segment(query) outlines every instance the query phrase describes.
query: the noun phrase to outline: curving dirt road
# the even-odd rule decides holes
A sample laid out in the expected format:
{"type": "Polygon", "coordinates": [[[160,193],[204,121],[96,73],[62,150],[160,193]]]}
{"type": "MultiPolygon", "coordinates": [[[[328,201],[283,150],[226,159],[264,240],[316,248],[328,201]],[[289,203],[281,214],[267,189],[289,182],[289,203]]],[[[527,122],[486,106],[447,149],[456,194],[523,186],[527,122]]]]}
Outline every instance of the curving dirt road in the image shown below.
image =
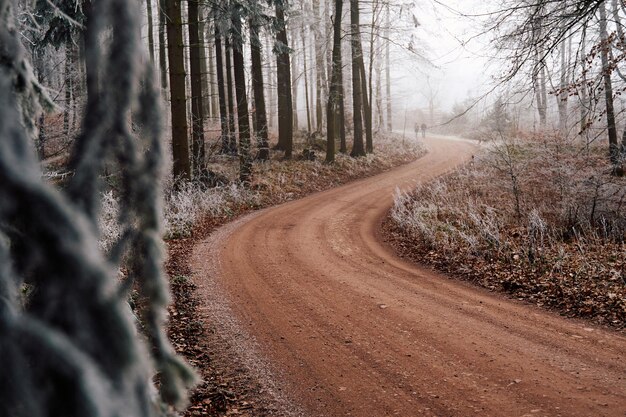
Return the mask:
{"type": "MultiPolygon", "coordinates": [[[[467,160],[475,148],[468,142],[439,139],[426,140],[430,152],[418,161],[390,172],[257,213],[223,229],[195,247],[193,261],[196,280],[206,301],[205,314],[226,322],[242,354],[266,358],[259,373],[272,372],[283,395],[302,407],[300,414],[315,416],[523,416],[626,416],[626,337],[579,321],[569,320],[448,278],[397,258],[379,239],[380,222],[391,204],[394,188],[430,179],[467,160]]],[[[288,407],[279,413],[289,414],[288,407]]]]}

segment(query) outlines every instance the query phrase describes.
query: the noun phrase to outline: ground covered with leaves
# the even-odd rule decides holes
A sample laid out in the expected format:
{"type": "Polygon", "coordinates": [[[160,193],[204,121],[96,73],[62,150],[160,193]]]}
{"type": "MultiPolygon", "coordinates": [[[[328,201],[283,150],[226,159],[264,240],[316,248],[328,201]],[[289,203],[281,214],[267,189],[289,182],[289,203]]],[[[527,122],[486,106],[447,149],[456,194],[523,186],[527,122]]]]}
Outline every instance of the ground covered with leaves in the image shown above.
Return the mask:
{"type": "MultiPolygon", "coordinates": [[[[238,160],[232,157],[215,155],[209,167],[224,179],[225,183],[217,187],[190,184],[169,193],[166,199],[166,229],[169,258],[167,266],[174,301],[170,309],[170,336],[176,349],[200,372],[203,382],[192,392],[190,405],[185,416],[209,416],[234,415],[255,416],[274,415],[271,405],[260,395],[255,383],[245,369],[239,368],[228,347],[211,323],[203,323],[199,318],[197,289],[190,278],[191,270],[188,262],[194,243],[206,237],[218,227],[250,211],[278,204],[357,179],[373,175],[414,160],[425,152],[423,147],[415,141],[404,141],[401,137],[380,135],[376,143],[376,153],[357,159],[339,154],[335,164],[300,159],[282,160],[277,153],[270,162],[255,164],[252,184],[246,187],[236,183],[238,160]]],[[[114,201],[106,212],[112,217],[115,211],[114,201]]]]}
{"type": "Polygon", "coordinates": [[[502,291],[515,298],[557,311],[566,316],[585,318],[618,329],[626,329],[626,179],[614,176],[604,148],[572,143],[553,137],[541,136],[502,141],[490,144],[469,164],[456,172],[431,183],[419,186],[411,192],[396,195],[394,206],[386,222],[387,235],[393,246],[404,256],[452,274],[494,291],[502,291]]]}

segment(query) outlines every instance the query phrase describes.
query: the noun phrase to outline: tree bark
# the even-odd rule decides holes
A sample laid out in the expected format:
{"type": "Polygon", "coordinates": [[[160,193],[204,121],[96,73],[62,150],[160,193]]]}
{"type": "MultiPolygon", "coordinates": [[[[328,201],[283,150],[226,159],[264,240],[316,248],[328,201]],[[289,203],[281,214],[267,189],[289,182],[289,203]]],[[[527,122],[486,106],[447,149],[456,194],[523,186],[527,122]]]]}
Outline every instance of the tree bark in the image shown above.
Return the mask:
{"type": "Polygon", "coordinates": [[[262,63],[261,48],[261,43],[259,37],[259,26],[256,22],[254,16],[250,20],[251,63],[252,81],[254,94],[255,110],[254,117],[256,121],[257,145],[259,150],[258,159],[264,161],[269,159],[268,128],[267,124],[266,105],[264,95],[264,87],[262,63]]]}
{"type": "MultiPolygon", "coordinates": [[[[293,127],[294,131],[298,131],[299,127],[298,112],[298,87],[300,79],[297,75],[297,70],[298,64],[297,60],[298,56],[294,54],[291,58],[291,63],[290,61],[291,69],[291,81],[292,101],[293,127]]],[[[297,38],[295,29],[291,29],[291,38],[295,40],[297,38]]],[[[306,49],[304,53],[306,56],[306,49]]]]}
{"type": "Polygon", "coordinates": [[[339,91],[341,79],[341,23],[343,0],[335,0],[335,12],[333,26],[333,41],[332,60],[331,83],[329,87],[329,97],[327,105],[327,139],[326,162],[333,162],[335,157],[335,153],[337,130],[337,120],[339,117],[339,101],[343,99],[339,91]]]}
{"type": "Polygon", "coordinates": [[[166,50],[166,20],[165,13],[166,3],[165,5],[166,0],[158,0],[158,6],[159,30],[158,34],[159,38],[159,64],[160,74],[161,88],[164,92],[168,87],[167,59],[166,50]]]}
{"type": "Polygon", "coordinates": [[[233,61],[235,88],[237,103],[237,117],[239,132],[240,179],[244,184],[249,183],[252,172],[252,160],[250,150],[250,128],[248,106],[245,81],[245,68],[243,52],[242,31],[242,24],[240,15],[235,11],[232,16],[232,22],[234,35],[232,39],[233,61]]]}
{"type": "Polygon", "coordinates": [[[366,152],[369,153],[373,152],[372,122],[371,99],[370,101],[371,96],[368,92],[368,85],[367,76],[365,70],[362,47],[359,40],[359,67],[361,79],[361,84],[363,108],[363,118],[365,126],[366,148],[366,152]]]}
{"type": "Polygon", "coordinates": [[[322,39],[321,29],[323,26],[320,21],[320,7],[319,0],[313,0],[312,5],[314,16],[312,28],[314,36],[315,55],[316,105],[316,116],[317,122],[316,127],[316,131],[321,132],[323,131],[323,98],[326,80],[322,39]]]}
{"type": "Polygon", "coordinates": [[[69,138],[70,130],[70,111],[72,107],[72,77],[71,73],[72,69],[71,63],[72,59],[71,57],[72,53],[72,43],[69,39],[65,44],[65,53],[64,74],[64,78],[65,100],[63,114],[63,131],[65,136],[69,138]]]}
{"type": "Polygon", "coordinates": [[[207,19],[206,7],[202,4],[199,4],[198,33],[198,37],[199,41],[198,46],[199,52],[201,84],[203,93],[202,99],[203,113],[203,117],[205,120],[211,117],[212,110],[211,91],[211,85],[209,79],[209,72],[206,49],[207,45],[206,38],[206,26],[205,19],[207,19]]]}
{"type": "Polygon", "coordinates": [[[166,12],[168,17],[167,22],[168,53],[169,69],[169,78],[171,97],[173,173],[174,177],[187,180],[191,179],[191,165],[189,152],[185,80],[186,76],[184,67],[183,36],[180,0],[166,0],[167,7],[166,12]]]}
{"type": "Polygon", "coordinates": [[[154,40],[153,27],[152,4],[152,0],[146,0],[147,17],[148,29],[148,42],[149,54],[151,63],[154,63],[154,40]]]}
{"type": "MultiPolygon", "coordinates": [[[[609,67],[608,50],[611,47],[608,44],[601,48],[601,58],[604,84],[606,111],[607,127],[609,143],[609,157],[612,164],[616,166],[619,161],[619,150],[614,109],[612,82],[611,77],[611,68],[609,67]]],[[[604,1],[599,5],[600,31],[601,42],[608,43],[606,8],[604,1]]]]}
{"type": "Polygon", "coordinates": [[[285,157],[289,159],[292,155],[293,139],[293,121],[292,98],[290,82],[291,78],[290,71],[290,59],[289,55],[287,34],[284,10],[286,3],[279,1],[276,5],[276,14],[277,24],[279,28],[277,34],[277,70],[278,118],[279,136],[277,148],[285,152],[285,157]]]}
{"type": "Polygon", "coordinates": [[[228,100],[228,124],[229,128],[228,147],[228,153],[235,155],[237,154],[237,145],[235,131],[236,133],[234,118],[235,118],[233,90],[232,70],[231,59],[231,43],[228,34],[225,38],[225,53],[226,69],[225,67],[226,75],[226,93],[228,100]]]}
{"type": "Polygon", "coordinates": [[[190,61],[191,95],[192,142],[192,148],[193,168],[194,176],[200,176],[205,167],[204,121],[203,100],[203,89],[201,63],[201,45],[199,27],[199,9],[198,0],[188,0],[188,19],[190,52],[189,53],[190,61]]]}
{"type": "Polygon", "coordinates": [[[307,122],[307,130],[310,134],[312,130],[311,115],[309,101],[309,86],[308,73],[307,56],[307,52],[305,37],[305,29],[303,24],[301,32],[302,41],[303,59],[303,63],[304,69],[303,69],[305,92],[305,102],[307,122]]]}
{"type": "Polygon", "coordinates": [[[361,58],[360,49],[360,34],[359,11],[359,0],[350,0],[351,34],[352,71],[353,108],[354,129],[353,134],[353,147],[351,152],[351,156],[356,157],[365,155],[363,139],[363,104],[361,76],[361,68],[359,58],[361,58]]]}
{"type": "Polygon", "coordinates": [[[229,149],[229,141],[230,133],[229,128],[227,107],[226,98],[226,94],[224,86],[224,69],[222,45],[221,36],[218,23],[215,22],[214,32],[215,40],[216,70],[218,93],[220,119],[221,135],[221,153],[228,153],[229,149]]]}
{"type": "Polygon", "coordinates": [[[563,39],[560,49],[560,65],[561,63],[560,75],[559,92],[556,96],[559,119],[559,130],[561,135],[565,137],[567,134],[567,120],[568,98],[568,94],[567,90],[568,80],[569,64],[566,51],[566,41],[563,39]]]}
{"type": "MultiPolygon", "coordinates": [[[[210,118],[216,118],[220,117],[219,108],[219,92],[216,92],[216,71],[217,71],[216,67],[217,55],[212,43],[207,41],[208,51],[209,51],[208,58],[208,74],[209,78],[208,82],[209,90],[209,98],[211,105],[210,118]]],[[[207,24],[207,40],[211,39],[210,32],[210,28],[207,24]]]]}
{"type": "Polygon", "coordinates": [[[386,74],[386,102],[387,124],[387,129],[390,133],[393,130],[392,115],[391,88],[390,63],[390,44],[389,40],[390,32],[390,7],[387,3],[386,8],[385,46],[385,54],[386,66],[385,70],[386,74]]]}

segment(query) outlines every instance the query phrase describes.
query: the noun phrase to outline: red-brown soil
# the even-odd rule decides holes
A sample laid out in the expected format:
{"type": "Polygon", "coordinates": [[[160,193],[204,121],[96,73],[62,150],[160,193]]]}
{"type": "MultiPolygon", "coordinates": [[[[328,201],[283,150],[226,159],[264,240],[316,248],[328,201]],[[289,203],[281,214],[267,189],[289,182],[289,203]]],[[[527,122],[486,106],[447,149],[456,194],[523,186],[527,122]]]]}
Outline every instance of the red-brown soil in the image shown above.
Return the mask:
{"type": "Polygon", "coordinates": [[[429,139],[430,154],[413,163],[386,173],[247,216],[222,228],[194,247],[192,258],[193,281],[198,287],[200,317],[212,323],[241,367],[257,384],[254,388],[272,404],[255,415],[372,416],[407,416],[426,415],[449,416],[485,415],[494,416],[625,416],[626,408],[626,339],[620,334],[552,314],[452,279],[402,260],[381,242],[380,225],[391,203],[393,188],[430,179],[465,161],[474,150],[473,145],[460,141],[429,139]]]}

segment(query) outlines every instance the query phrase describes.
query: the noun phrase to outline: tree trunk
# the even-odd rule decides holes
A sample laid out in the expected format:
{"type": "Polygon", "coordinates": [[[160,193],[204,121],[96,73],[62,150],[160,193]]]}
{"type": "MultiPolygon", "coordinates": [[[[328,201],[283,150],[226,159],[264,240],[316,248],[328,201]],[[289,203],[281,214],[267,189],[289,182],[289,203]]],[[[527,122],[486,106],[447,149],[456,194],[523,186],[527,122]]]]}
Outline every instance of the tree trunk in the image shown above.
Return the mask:
{"type": "Polygon", "coordinates": [[[307,122],[307,130],[310,134],[312,130],[311,115],[309,101],[309,85],[308,74],[307,55],[306,50],[307,52],[305,37],[305,29],[303,24],[301,32],[302,41],[303,59],[303,64],[304,68],[303,70],[305,90],[305,102],[307,122]]]}
{"type": "MultiPolygon", "coordinates": [[[[586,73],[586,68],[587,54],[585,49],[586,39],[586,30],[583,29],[580,45],[581,45],[580,70],[582,75],[580,99],[580,134],[588,138],[589,112],[589,96],[586,73]]],[[[586,139],[586,145],[590,142],[586,139]]]]}
{"type": "Polygon", "coordinates": [[[152,0],[146,0],[147,17],[148,27],[148,42],[149,54],[151,63],[154,63],[154,40],[153,27],[152,4],[152,0]]]}
{"type": "MultiPolygon", "coordinates": [[[[533,37],[535,53],[535,67],[533,71],[533,86],[535,91],[535,95],[540,123],[541,128],[545,130],[547,123],[547,106],[546,83],[546,73],[545,64],[543,61],[542,53],[539,44],[543,36],[542,28],[543,24],[541,16],[533,21],[533,37]]],[[[537,10],[537,14],[541,14],[541,10],[537,10]]]]}
{"type": "Polygon", "coordinates": [[[250,150],[250,130],[248,106],[245,81],[245,68],[243,52],[242,31],[242,25],[241,18],[236,11],[232,16],[233,31],[235,35],[232,39],[234,76],[237,105],[237,117],[239,132],[240,179],[244,183],[249,183],[252,172],[252,160],[250,150]]]}
{"type": "Polygon", "coordinates": [[[319,0],[313,0],[312,5],[314,16],[314,21],[312,27],[314,36],[315,56],[316,90],[316,116],[317,120],[316,131],[321,132],[323,131],[323,98],[326,80],[324,61],[324,50],[321,29],[323,26],[320,21],[320,7],[319,0]]]}
{"type": "Polygon", "coordinates": [[[237,145],[235,132],[234,111],[233,84],[232,76],[231,53],[231,46],[229,36],[225,36],[225,40],[226,78],[226,84],[228,103],[228,124],[229,128],[228,147],[228,153],[235,155],[237,154],[237,145]]]}
{"type": "Polygon", "coordinates": [[[359,57],[358,57],[361,82],[361,88],[363,107],[363,118],[365,127],[366,145],[366,152],[369,153],[373,152],[372,123],[371,101],[370,98],[371,96],[368,92],[368,83],[364,63],[362,46],[359,38],[359,57]]]}
{"type": "MultiPolygon", "coordinates": [[[[208,83],[209,87],[209,98],[211,105],[210,117],[214,119],[220,117],[219,108],[219,92],[216,92],[216,78],[217,64],[216,66],[217,56],[212,43],[207,41],[208,51],[209,51],[208,58],[208,73],[209,79],[208,83]]],[[[210,32],[210,28],[211,27],[207,26],[207,40],[211,39],[210,32]]],[[[221,62],[221,56],[220,59],[221,62]]]]}
{"type": "MultiPolygon", "coordinates": [[[[274,77],[275,75],[275,70],[272,66],[272,62],[269,58],[267,61],[268,71],[267,70],[268,99],[268,107],[269,111],[268,118],[268,128],[275,128],[275,119],[276,97],[275,99],[276,91],[276,85],[274,77]]],[[[268,36],[266,39],[266,49],[269,54],[272,50],[270,42],[271,42],[271,38],[268,36]]]]}
{"type": "Polygon", "coordinates": [[[339,117],[339,99],[343,100],[339,93],[341,78],[341,21],[343,4],[342,0],[335,0],[335,10],[333,26],[333,41],[332,60],[331,83],[329,87],[329,97],[327,105],[327,139],[326,162],[333,162],[335,157],[335,153],[337,130],[337,120],[339,117]]]}
{"type": "Polygon", "coordinates": [[[262,63],[261,50],[261,43],[259,37],[259,27],[253,16],[250,20],[251,67],[253,88],[254,94],[255,110],[254,117],[256,121],[257,141],[259,152],[258,159],[264,161],[269,159],[268,128],[267,124],[266,105],[264,95],[264,87],[262,63]]]}
{"type": "Polygon", "coordinates": [[[220,123],[221,131],[221,153],[228,153],[229,149],[229,140],[230,134],[228,120],[228,116],[226,98],[226,93],[224,87],[224,69],[222,45],[221,40],[221,36],[218,23],[215,22],[214,32],[215,36],[216,73],[217,77],[218,96],[219,102],[220,123]]]}
{"type": "MultiPolygon", "coordinates": [[[[614,109],[612,84],[611,75],[611,68],[609,67],[608,50],[611,45],[607,45],[601,49],[601,57],[604,85],[606,110],[607,126],[609,142],[609,155],[611,163],[617,167],[619,160],[619,150],[614,109]]],[[[605,3],[603,2],[599,4],[600,28],[600,35],[602,43],[606,43],[608,39],[606,10],[605,3]]]]}
{"type": "MultiPolygon", "coordinates": [[[[299,128],[298,111],[297,105],[298,103],[298,87],[300,79],[297,75],[297,70],[298,64],[297,60],[298,56],[294,54],[291,58],[291,63],[290,61],[291,69],[291,78],[292,104],[292,111],[293,129],[297,132],[299,128]]],[[[291,30],[291,38],[295,40],[297,38],[295,30],[291,30]]],[[[307,53],[304,51],[304,55],[307,53]]]]}
{"type": "Polygon", "coordinates": [[[71,56],[71,47],[72,43],[71,40],[68,40],[65,45],[65,54],[64,77],[65,96],[65,100],[63,114],[63,131],[65,136],[69,138],[70,132],[70,111],[72,107],[72,77],[71,73],[72,69],[71,62],[72,61],[71,56]]]}
{"type": "Polygon", "coordinates": [[[166,29],[166,19],[165,14],[166,0],[158,0],[159,9],[158,13],[159,23],[159,62],[160,74],[161,88],[164,92],[167,89],[168,85],[167,60],[166,49],[166,41],[165,37],[166,29]]]}
{"type": "Polygon", "coordinates": [[[189,35],[190,52],[191,102],[192,136],[192,152],[194,176],[200,176],[205,167],[204,119],[203,102],[203,93],[201,55],[201,45],[199,27],[199,13],[198,0],[187,0],[188,7],[189,35]]]}
{"type": "Polygon", "coordinates": [[[356,157],[365,155],[363,139],[363,118],[362,120],[363,111],[361,73],[360,60],[360,34],[359,11],[359,0],[350,0],[351,34],[352,70],[353,112],[354,125],[353,138],[353,147],[351,152],[351,156],[356,157]]]}
{"type": "Polygon", "coordinates": [[[276,16],[278,28],[277,37],[277,70],[278,118],[279,136],[277,148],[285,152],[285,157],[289,159],[292,155],[293,139],[293,123],[292,98],[290,84],[291,77],[290,72],[290,59],[289,55],[286,25],[284,13],[284,4],[279,1],[276,5],[276,16]]]}
{"type": "Polygon", "coordinates": [[[201,77],[201,83],[203,94],[202,98],[203,114],[204,119],[210,118],[212,113],[211,86],[209,79],[209,72],[206,49],[207,44],[206,39],[206,27],[205,20],[207,17],[206,9],[203,4],[199,4],[198,34],[199,44],[198,42],[201,77]]]}
{"type": "Polygon", "coordinates": [[[560,75],[559,92],[556,96],[559,119],[559,129],[560,133],[564,138],[567,134],[567,124],[568,94],[567,90],[569,65],[566,52],[566,43],[564,39],[561,44],[560,52],[561,68],[560,75]]]}
{"type": "Polygon", "coordinates": [[[385,70],[386,74],[386,102],[387,124],[387,129],[390,133],[393,129],[392,118],[391,86],[390,69],[390,44],[389,39],[390,33],[390,8],[388,3],[386,6],[386,21],[385,34],[386,42],[385,40],[386,68],[385,70]]]}
{"type": "Polygon", "coordinates": [[[171,95],[172,150],[173,158],[173,172],[174,178],[181,178],[187,180],[191,179],[191,165],[189,152],[185,81],[186,77],[184,66],[183,37],[180,0],[166,0],[167,8],[166,12],[168,17],[167,22],[168,53],[169,69],[169,79],[171,95]]]}
{"type": "MultiPolygon", "coordinates": [[[[376,61],[375,65],[376,79],[376,101],[377,117],[376,130],[378,133],[382,129],[384,129],[383,104],[382,99],[382,68],[381,61],[380,57],[376,61]]],[[[378,43],[380,46],[380,39],[378,43]]]]}

